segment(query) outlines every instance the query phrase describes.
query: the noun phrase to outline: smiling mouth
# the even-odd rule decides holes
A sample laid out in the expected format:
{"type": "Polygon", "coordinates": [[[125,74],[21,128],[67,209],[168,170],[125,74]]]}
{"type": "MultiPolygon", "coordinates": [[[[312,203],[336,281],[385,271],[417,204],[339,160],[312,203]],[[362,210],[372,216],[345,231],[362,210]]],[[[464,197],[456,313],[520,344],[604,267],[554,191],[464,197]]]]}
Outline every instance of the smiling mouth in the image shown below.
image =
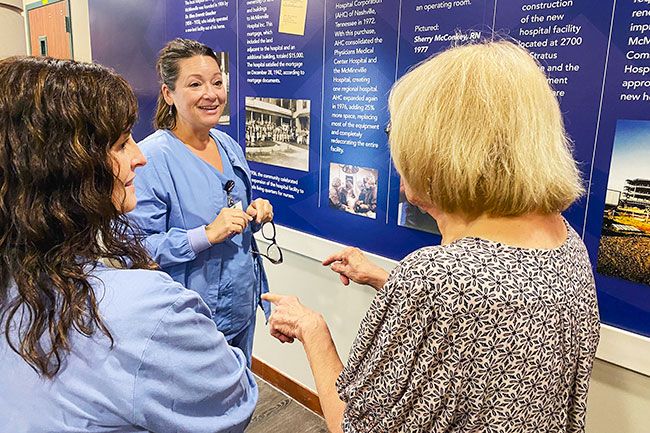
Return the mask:
{"type": "Polygon", "coordinates": [[[127,187],[132,186],[134,181],[134,178],[132,178],[132,179],[128,181],[124,184],[126,188],[127,187]]]}
{"type": "Polygon", "coordinates": [[[198,107],[201,109],[207,111],[213,111],[218,109],[219,107],[219,105],[213,105],[211,106],[204,106],[198,107]]]}

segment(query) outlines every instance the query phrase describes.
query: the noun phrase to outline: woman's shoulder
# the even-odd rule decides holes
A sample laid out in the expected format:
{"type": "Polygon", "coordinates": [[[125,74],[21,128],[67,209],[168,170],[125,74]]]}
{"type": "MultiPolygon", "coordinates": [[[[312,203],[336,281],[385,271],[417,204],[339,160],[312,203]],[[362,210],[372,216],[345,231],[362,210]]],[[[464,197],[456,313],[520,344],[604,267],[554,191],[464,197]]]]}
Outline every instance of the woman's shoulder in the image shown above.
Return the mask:
{"type": "MultiPolygon", "coordinates": [[[[184,170],[183,164],[179,164],[179,155],[183,155],[179,150],[179,140],[168,130],[158,130],[148,136],[138,143],[141,151],[147,159],[147,163],[143,166],[139,168],[137,173],[147,179],[151,176],[157,176],[160,180],[170,176],[173,177],[173,172],[180,170],[184,170]]],[[[138,181],[135,185],[138,186],[138,181]]]]}
{"type": "Polygon", "coordinates": [[[209,309],[203,303],[197,293],[187,289],[175,281],[167,274],[160,271],[136,269],[118,269],[102,266],[98,266],[93,273],[91,281],[95,289],[101,312],[109,319],[114,319],[116,323],[122,318],[127,324],[131,318],[139,317],[146,318],[147,322],[154,323],[160,320],[174,304],[190,300],[197,312],[210,316],[209,309]],[[191,298],[195,298],[192,302],[191,298]]]}
{"type": "MultiPolygon", "coordinates": [[[[420,296],[429,297],[433,291],[433,287],[438,285],[439,275],[451,267],[446,264],[460,265],[462,254],[455,248],[439,245],[435,246],[424,247],[414,251],[401,260],[398,264],[390,273],[388,281],[383,290],[388,297],[401,296],[406,293],[416,297],[420,296]]],[[[452,266],[456,272],[458,267],[452,266]]]]}
{"type": "Polygon", "coordinates": [[[174,151],[174,142],[176,139],[172,133],[169,130],[161,129],[154,132],[139,142],[138,145],[143,153],[148,159],[160,155],[167,154],[174,151]]]}
{"type": "Polygon", "coordinates": [[[140,269],[116,268],[104,265],[100,263],[94,270],[91,275],[91,281],[97,281],[98,285],[125,297],[135,297],[148,294],[155,289],[156,292],[172,296],[176,296],[186,290],[183,286],[176,282],[166,273],[158,270],[140,269]],[[123,289],[127,286],[128,290],[123,289]]]}
{"type": "Polygon", "coordinates": [[[419,249],[406,256],[390,274],[388,287],[391,287],[395,295],[408,292],[410,296],[421,292],[421,296],[430,297],[439,292],[445,292],[449,289],[463,284],[462,282],[472,270],[484,269],[491,260],[489,251],[481,247],[481,245],[463,241],[449,244],[425,247],[419,249]]]}
{"type": "Polygon", "coordinates": [[[398,268],[405,270],[416,268],[424,268],[439,267],[450,263],[458,266],[460,259],[471,260],[471,256],[477,254],[481,255],[481,252],[471,250],[467,245],[452,244],[450,245],[440,245],[423,247],[409,254],[399,262],[398,268]]]}
{"type": "Polygon", "coordinates": [[[243,157],[243,151],[242,147],[237,140],[231,136],[227,133],[223,131],[214,128],[209,131],[217,141],[226,147],[238,153],[243,157]]]}
{"type": "Polygon", "coordinates": [[[227,133],[220,130],[216,128],[212,128],[210,131],[211,134],[221,142],[224,144],[235,145],[239,146],[238,145],[237,141],[227,133]]]}
{"type": "Polygon", "coordinates": [[[245,161],[245,157],[242,148],[236,140],[228,134],[213,127],[210,132],[216,141],[222,145],[228,150],[237,154],[239,158],[245,161]]]}

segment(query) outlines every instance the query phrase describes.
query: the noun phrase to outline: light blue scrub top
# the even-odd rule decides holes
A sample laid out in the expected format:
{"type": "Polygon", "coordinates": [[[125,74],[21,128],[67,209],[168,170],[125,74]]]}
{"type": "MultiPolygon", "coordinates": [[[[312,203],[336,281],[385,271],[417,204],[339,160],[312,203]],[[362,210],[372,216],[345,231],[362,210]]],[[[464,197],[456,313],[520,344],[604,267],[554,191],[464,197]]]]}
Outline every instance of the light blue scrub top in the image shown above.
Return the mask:
{"type": "Polygon", "coordinates": [[[90,339],[71,329],[69,336],[72,350],[65,358],[59,374],[52,380],[39,377],[25,361],[9,348],[4,335],[4,324],[0,325],[0,432],[24,433],[107,432],[243,432],[254,410],[258,396],[258,389],[241,350],[230,347],[211,319],[209,309],[196,293],[182,287],[163,272],[143,270],[113,269],[99,264],[90,281],[99,300],[100,313],[114,340],[113,349],[105,335],[98,330],[90,339]]]}
{"type": "MultiPolygon", "coordinates": [[[[149,162],[137,170],[135,182],[138,205],[128,216],[145,236],[144,244],[154,259],[174,280],[199,293],[211,310],[218,329],[230,339],[246,327],[253,319],[261,294],[269,291],[260,256],[254,259],[250,251],[253,242],[252,229],[259,229],[250,224],[243,233],[218,244],[211,245],[205,232],[205,225],[211,223],[228,202],[224,187],[226,180],[234,180],[236,185],[232,194],[235,201],[241,201],[244,211],[252,201],[250,172],[241,148],[231,137],[213,128],[210,132],[221,153],[224,170],[223,174],[191,152],[173,133],[167,130],[158,130],[138,144],[149,162]]],[[[264,301],[263,305],[267,318],[270,311],[269,304],[264,301]]]]}

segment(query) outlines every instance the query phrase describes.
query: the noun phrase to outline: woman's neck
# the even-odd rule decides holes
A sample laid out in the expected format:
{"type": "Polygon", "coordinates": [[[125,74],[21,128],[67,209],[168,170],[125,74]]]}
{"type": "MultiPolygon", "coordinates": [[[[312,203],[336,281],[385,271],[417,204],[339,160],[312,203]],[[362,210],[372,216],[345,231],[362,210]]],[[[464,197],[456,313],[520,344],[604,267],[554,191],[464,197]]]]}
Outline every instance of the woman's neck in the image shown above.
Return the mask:
{"type": "Polygon", "coordinates": [[[546,215],[534,213],[519,216],[499,217],[483,215],[473,218],[457,214],[449,214],[441,212],[429,212],[437,220],[443,239],[441,244],[445,245],[465,237],[475,237],[505,244],[510,246],[535,249],[551,249],[559,247],[565,242],[567,235],[567,229],[563,219],[559,213],[546,215]]]}
{"type": "Polygon", "coordinates": [[[185,123],[177,121],[176,127],[172,131],[177,138],[187,145],[197,150],[204,150],[211,142],[210,129],[200,128],[193,128],[185,123]]]}

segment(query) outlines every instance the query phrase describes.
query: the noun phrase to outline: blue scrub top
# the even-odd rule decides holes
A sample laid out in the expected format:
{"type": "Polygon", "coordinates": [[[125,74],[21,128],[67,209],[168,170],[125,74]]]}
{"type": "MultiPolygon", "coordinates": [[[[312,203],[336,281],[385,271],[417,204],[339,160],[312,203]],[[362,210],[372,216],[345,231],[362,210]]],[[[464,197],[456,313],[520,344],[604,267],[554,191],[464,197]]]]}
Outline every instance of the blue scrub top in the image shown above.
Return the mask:
{"type": "MultiPolygon", "coordinates": [[[[230,347],[211,319],[209,309],[196,293],[182,287],[161,271],[115,269],[99,264],[90,278],[99,306],[100,313],[114,340],[112,349],[107,337],[98,330],[91,338],[71,329],[69,335],[71,352],[65,357],[59,374],[52,380],[41,378],[25,361],[9,348],[4,335],[4,322],[0,326],[0,431],[16,433],[115,432],[243,432],[254,410],[259,394],[254,378],[246,366],[246,359],[239,349],[230,347]]],[[[18,323],[15,319],[13,337],[18,323]]],[[[9,293],[16,293],[15,286],[9,293]]]]}
{"type": "MultiPolygon", "coordinates": [[[[254,241],[252,229],[258,228],[251,225],[242,233],[214,246],[210,244],[205,233],[205,226],[213,221],[227,202],[224,186],[227,180],[235,180],[234,199],[242,202],[242,208],[246,210],[252,199],[252,188],[249,169],[240,146],[227,134],[214,129],[209,132],[221,152],[224,171],[220,172],[190,151],[170,130],[158,130],[138,144],[148,160],[147,164],[136,171],[135,185],[138,202],[137,208],[127,215],[145,236],[144,244],[154,259],[174,280],[199,293],[211,310],[218,328],[228,339],[239,333],[253,318],[262,293],[269,290],[260,257],[252,258],[251,247],[254,241]]],[[[269,304],[263,303],[268,318],[269,304]]]]}

